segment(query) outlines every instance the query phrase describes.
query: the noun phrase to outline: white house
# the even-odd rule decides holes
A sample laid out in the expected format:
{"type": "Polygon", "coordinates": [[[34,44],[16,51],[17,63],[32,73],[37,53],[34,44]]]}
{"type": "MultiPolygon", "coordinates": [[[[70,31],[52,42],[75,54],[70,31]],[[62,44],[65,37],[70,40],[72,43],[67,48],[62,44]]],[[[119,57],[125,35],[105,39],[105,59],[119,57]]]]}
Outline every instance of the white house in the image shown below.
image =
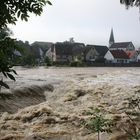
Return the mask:
{"type": "Polygon", "coordinates": [[[126,54],[129,56],[130,62],[137,62],[137,60],[138,52],[136,51],[126,51],[126,54]]]}
{"type": "Polygon", "coordinates": [[[110,51],[112,54],[114,58],[114,63],[124,63],[122,64],[126,63],[129,63],[130,61],[129,57],[126,53],[125,51],[121,50],[110,50],[110,51]]]}
{"type": "Polygon", "coordinates": [[[123,64],[131,62],[130,61],[129,56],[127,55],[125,51],[121,50],[111,50],[107,52],[104,58],[106,59],[106,62],[111,63],[119,63],[123,64]]]}
{"type": "Polygon", "coordinates": [[[76,43],[66,42],[59,42],[55,43],[46,53],[46,55],[51,61],[64,62],[68,62],[73,61],[81,56],[82,57],[83,52],[82,52],[84,47],[86,46],[82,43],[78,43],[74,42],[76,43]]]}
{"type": "Polygon", "coordinates": [[[109,49],[112,50],[117,50],[130,51],[134,51],[135,49],[135,48],[132,42],[119,42],[112,44],[109,49]]]}
{"type": "Polygon", "coordinates": [[[52,61],[56,61],[56,52],[54,44],[53,46],[51,46],[48,50],[45,55],[46,56],[52,61]]]}
{"type": "Polygon", "coordinates": [[[95,45],[86,45],[84,52],[85,56],[85,60],[88,61],[103,60],[106,53],[107,53],[108,49],[108,47],[107,46],[95,45]]]}
{"type": "Polygon", "coordinates": [[[84,60],[87,61],[94,61],[98,58],[99,54],[98,53],[94,48],[90,46],[87,46],[85,47],[83,53],[84,51],[84,60]]]}
{"type": "Polygon", "coordinates": [[[113,63],[114,61],[114,57],[110,51],[108,49],[108,51],[105,55],[104,57],[107,63],[113,63]]]}
{"type": "Polygon", "coordinates": [[[137,56],[137,62],[140,62],[140,52],[137,56]]]}

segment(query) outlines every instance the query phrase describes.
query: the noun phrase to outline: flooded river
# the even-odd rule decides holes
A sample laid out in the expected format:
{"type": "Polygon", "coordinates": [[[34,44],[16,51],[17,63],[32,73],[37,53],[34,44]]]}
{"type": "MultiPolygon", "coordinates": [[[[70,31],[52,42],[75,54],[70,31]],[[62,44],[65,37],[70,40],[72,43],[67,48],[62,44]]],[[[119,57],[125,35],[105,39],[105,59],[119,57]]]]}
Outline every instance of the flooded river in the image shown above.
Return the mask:
{"type": "Polygon", "coordinates": [[[16,76],[16,82],[14,82],[8,81],[8,82],[11,86],[11,88],[16,88],[26,86],[34,85],[51,84],[55,85],[59,84],[64,81],[74,80],[81,81],[86,80],[89,84],[94,82],[89,80],[93,78],[95,83],[112,82],[117,82],[118,84],[121,82],[123,82],[125,84],[135,84],[133,85],[140,83],[140,68],[135,68],[109,67],[101,67],[81,68],[73,68],[69,67],[63,68],[55,67],[45,68],[47,67],[28,68],[17,67],[15,68],[18,74],[18,76],[16,76]]]}
{"type": "Polygon", "coordinates": [[[125,112],[128,104],[128,98],[132,98],[134,96],[140,96],[140,68],[104,67],[75,68],[65,67],[61,68],[57,67],[51,67],[47,68],[43,67],[34,68],[30,68],[15,67],[18,74],[16,77],[16,83],[9,80],[7,81],[11,88],[9,91],[3,90],[4,94],[7,92],[6,96],[4,100],[0,99],[0,109],[1,113],[0,124],[0,140],[27,140],[25,139],[34,140],[36,139],[41,140],[96,140],[97,138],[96,133],[89,133],[82,125],[81,121],[86,119],[88,117],[83,113],[91,107],[96,108],[102,108],[107,112],[103,115],[106,117],[116,121],[117,118],[117,125],[118,129],[113,131],[113,133],[111,134],[102,133],[101,140],[127,140],[127,138],[121,130],[122,125],[126,120],[125,112]]]}

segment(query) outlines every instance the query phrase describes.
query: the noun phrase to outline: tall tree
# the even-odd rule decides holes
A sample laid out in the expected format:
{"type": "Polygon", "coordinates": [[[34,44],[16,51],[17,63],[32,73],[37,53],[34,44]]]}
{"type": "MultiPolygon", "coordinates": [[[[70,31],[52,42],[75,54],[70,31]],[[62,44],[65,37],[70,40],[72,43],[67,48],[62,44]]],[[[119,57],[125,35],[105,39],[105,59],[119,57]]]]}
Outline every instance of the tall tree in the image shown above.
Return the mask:
{"type": "Polygon", "coordinates": [[[27,21],[29,17],[29,13],[33,13],[37,15],[41,15],[41,14],[43,10],[43,6],[45,6],[47,4],[51,5],[51,2],[48,0],[0,0],[0,28],[2,28],[8,25],[9,24],[16,24],[17,19],[20,18],[23,20],[27,21]]]}
{"type": "Polygon", "coordinates": [[[17,43],[16,45],[16,41],[17,40],[13,39],[10,38],[11,32],[8,28],[4,28],[0,30],[0,89],[2,85],[3,87],[8,88],[10,87],[5,83],[3,81],[3,76],[7,78],[11,78],[10,79],[15,81],[15,79],[13,75],[10,73],[15,73],[16,75],[16,71],[12,69],[13,64],[12,61],[14,55],[14,51],[17,50],[18,50],[17,43]]]}
{"type": "Polygon", "coordinates": [[[22,20],[28,21],[29,15],[29,13],[32,13],[36,15],[41,15],[41,14],[43,11],[43,7],[47,4],[51,5],[51,2],[48,0],[0,0],[0,77],[0,89],[2,85],[3,86],[7,88],[9,88],[9,86],[4,82],[3,81],[3,76],[10,79],[15,80],[15,77],[10,73],[15,73],[16,75],[16,71],[12,69],[11,59],[14,54],[13,55],[15,48],[16,50],[16,45],[15,40],[10,38],[10,31],[7,27],[8,24],[16,24],[16,22],[19,18],[22,20]]]}
{"type": "Polygon", "coordinates": [[[130,6],[139,6],[140,8],[140,0],[120,0],[121,5],[122,4],[125,4],[128,9],[130,6]]]}

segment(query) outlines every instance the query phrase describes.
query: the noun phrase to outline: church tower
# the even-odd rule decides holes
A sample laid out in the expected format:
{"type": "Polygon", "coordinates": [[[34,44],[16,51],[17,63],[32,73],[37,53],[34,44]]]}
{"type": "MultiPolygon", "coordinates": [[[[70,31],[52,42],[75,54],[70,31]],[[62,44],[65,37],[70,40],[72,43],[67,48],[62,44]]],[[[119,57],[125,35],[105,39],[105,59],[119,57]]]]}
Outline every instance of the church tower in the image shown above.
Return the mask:
{"type": "Polygon", "coordinates": [[[109,42],[109,47],[111,47],[111,45],[115,43],[113,31],[113,27],[111,30],[111,32],[109,42]]]}

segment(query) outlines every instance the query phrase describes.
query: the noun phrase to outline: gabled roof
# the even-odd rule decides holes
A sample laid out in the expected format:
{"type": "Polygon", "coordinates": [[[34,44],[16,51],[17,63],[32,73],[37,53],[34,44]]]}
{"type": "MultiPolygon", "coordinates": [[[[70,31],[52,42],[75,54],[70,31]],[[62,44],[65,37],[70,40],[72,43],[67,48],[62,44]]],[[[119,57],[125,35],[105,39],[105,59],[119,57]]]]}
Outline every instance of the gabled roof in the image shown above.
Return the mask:
{"type": "Polygon", "coordinates": [[[129,59],[129,56],[122,50],[110,50],[110,51],[112,54],[114,58],[123,59],[129,59]]]}
{"type": "Polygon", "coordinates": [[[104,46],[94,45],[94,47],[99,54],[99,55],[104,57],[104,56],[107,52],[109,50],[107,46],[104,46]]]}
{"type": "Polygon", "coordinates": [[[82,47],[83,49],[84,45],[83,43],[77,43],[63,42],[64,43],[60,42],[57,42],[55,45],[56,56],[57,55],[72,55],[77,54],[81,52],[82,52],[82,47]]]}
{"type": "Polygon", "coordinates": [[[96,49],[92,46],[94,45],[87,45],[87,46],[83,48],[83,52],[85,56],[91,49],[96,49]]]}
{"type": "Polygon", "coordinates": [[[32,42],[31,46],[36,46],[40,48],[44,51],[46,51],[54,44],[51,42],[41,42],[37,41],[33,43],[32,42]]]}
{"type": "Polygon", "coordinates": [[[31,46],[30,49],[31,49],[31,53],[37,58],[38,58],[42,57],[40,56],[40,52],[39,47],[35,46],[37,47],[31,46]]]}
{"type": "Polygon", "coordinates": [[[133,43],[131,42],[119,42],[117,43],[113,43],[110,48],[127,48],[129,44],[133,43]]]}
{"type": "Polygon", "coordinates": [[[104,56],[107,52],[109,50],[107,46],[95,45],[88,45],[85,47],[91,47],[95,49],[99,55],[100,56],[104,57],[104,56]]]}

